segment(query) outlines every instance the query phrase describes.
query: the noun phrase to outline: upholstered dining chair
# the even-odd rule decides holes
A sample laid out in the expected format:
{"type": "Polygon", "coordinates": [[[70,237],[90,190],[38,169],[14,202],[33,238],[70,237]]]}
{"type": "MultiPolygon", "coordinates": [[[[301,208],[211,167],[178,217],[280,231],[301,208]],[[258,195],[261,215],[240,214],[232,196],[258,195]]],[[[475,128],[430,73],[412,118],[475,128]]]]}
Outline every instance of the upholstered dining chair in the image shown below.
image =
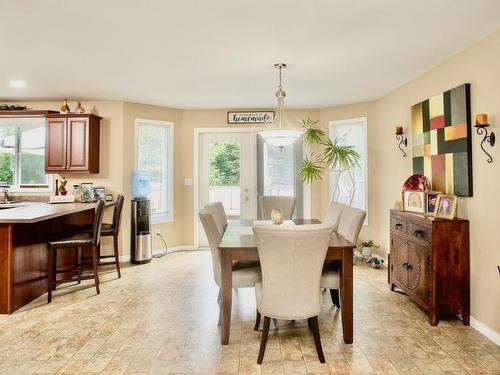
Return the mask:
{"type": "MultiPolygon", "coordinates": [[[[354,244],[356,244],[364,221],[367,213],[363,210],[335,202],[331,202],[325,221],[331,220],[333,225],[337,224],[337,233],[354,244]]],[[[338,268],[332,263],[325,265],[321,279],[321,287],[328,290],[329,288],[333,304],[338,308],[340,308],[340,295],[339,291],[340,287],[340,282],[338,268]]]]}
{"type": "Polygon", "coordinates": [[[307,319],[312,331],[318,356],[321,363],[325,361],[320,339],[318,319],[322,304],[322,295],[320,289],[320,282],[323,266],[331,235],[333,230],[331,226],[321,224],[319,225],[310,225],[279,227],[271,225],[253,225],[262,271],[262,278],[255,283],[256,301],[257,305],[256,328],[260,325],[261,314],[264,316],[264,328],[257,363],[261,365],[265,351],[271,318],[290,320],[307,319]]]}
{"type": "Polygon", "coordinates": [[[336,230],[337,232],[339,224],[341,215],[343,208],[348,206],[341,203],[333,201],[332,200],[329,206],[325,217],[324,222],[332,226],[335,232],[336,230]]]}
{"type": "Polygon", "coordinates": [[[259,196],[260,207],[261,211],[262,219],[267,220],[271,220],[271,213],[273,209],[279,209],[283,214],[285,220],[289,220],[293,218],[294,208],[295,210],[296,199],[295,197],[285,196],[259,196]]]}
{"type": "MultiPolygon", "coordinates": [[[[214,204],[212,203],[205,206],[199,213],[199,217],[207,237],[209,244],[211,254],[214,278],[216,283],[219,288],[219,293],[217,298],[217,302],[220,303],[221,293],[220,289],[221,283],[221,256],[219,246],[221,240],[224,232],[220,230],[216,220],[218,208],[218,204],[214,204]]],[[[260,278],[261,273],[260,266],[255,266],[255,262],[251,264],[252,266],[238,262],[233,264],[232,281],[233,288],[239,288],[254,287],[255,282],[260,278]]],[[[220,327],[221,321],[220,305],[219,307],[219,315],[218,324],[220,327]]]]}
{"type": "Polygon", "coordinates": [[[109,236],[113,236],[113,255],[101,255],[100,248],[100,244],[98,247],[98,251],[99,265],[115,264],[117,272],[119,278],[121,278],[121,273],[119,261],[119,256],[118,239],[121,220],[122,212],[124,201],[124,197],[121,193],[116,197],[116,201],[113,213],[112,223],[103,223],[102,226],[101,237],[109,236]],[[104,262],[100,262],[101,259],[106,259],[109,258],[113,258],[113,261],[104,262]]]}

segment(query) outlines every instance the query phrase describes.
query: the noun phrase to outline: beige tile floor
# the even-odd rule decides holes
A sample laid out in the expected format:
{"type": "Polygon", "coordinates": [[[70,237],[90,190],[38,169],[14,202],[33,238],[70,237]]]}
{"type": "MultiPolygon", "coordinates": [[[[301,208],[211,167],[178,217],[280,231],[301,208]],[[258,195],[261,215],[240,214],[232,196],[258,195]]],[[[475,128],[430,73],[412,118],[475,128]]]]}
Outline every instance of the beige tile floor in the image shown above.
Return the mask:
{"type": "Polygon", "coordinates": [[[213,282],[209,252],[187,252],[168,255],[147,265],[124,268],[122,279],[117,280],[114,272],[103,271],[101,293],[98,297],[92,285],[62,287],[56,291],[52,304],[48,305],[44,296],[10,316],[0,315],[0,374],[89,374],[93,373],[114,374],[237,374],[498,374],[500,370],[500,348],[470,327],[464,327],[458,319],[442,320],[437,328],[429,326],[424,313],[405,296],[388,290],[385,270],[376,270],[360,265],[355,265],[354,296],[354,345],[343,345],[339,311],[332,306],[329,296],[325,294],[323,312],[320,317],[321,335],[327,363],[319,363],[306,322],[297,322],[293,329],[287,322],[281,321],[279,331],[271,331],[263,365],[256,364],[261,332],[253,332],[255,303],[252,289],[240,290],[234,294],[230,346],[219,346],[219,330],[217,326],[216,288],[213,282]]]}

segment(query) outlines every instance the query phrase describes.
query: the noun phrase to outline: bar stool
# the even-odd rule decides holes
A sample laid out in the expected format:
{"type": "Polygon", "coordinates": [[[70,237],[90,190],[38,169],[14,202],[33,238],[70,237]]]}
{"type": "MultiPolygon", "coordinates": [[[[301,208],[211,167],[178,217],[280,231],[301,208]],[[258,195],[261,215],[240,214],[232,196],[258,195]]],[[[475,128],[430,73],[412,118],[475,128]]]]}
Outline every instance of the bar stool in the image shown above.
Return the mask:
{"type": "Polygon", "coordinates": [[[112,224],[104,223],[102,225],[101,236],[113,236],[114,255],[100,255],[100,243],[98,247],[98,251],[99,265],[115,264],[117,269],[118,277],[121,278],[121,274],[119,262],[118,239],[122,211],[124,200],[123,195],[119,194],[117,197],[115,206],[113,214],[112,224]],[[114,262],[100,262],[101,259],[105,259],[107,258],[114,258],[114,262]]]}
{"type": "Polygon", "coordinates": [[[48,304],[52,299],[52,290],[56,288],[57,284],[76,281],[80,283],[81,280],[90,279],[94,279],[97,294],[100,294],[98,273],[97,268],[98,259],[97,254],[97,249],[100,239],[103,216],[104,201],[100,200],[96,206],[94,220],[91,233],[84,231],[77,233],[72,236],[53,241],[48,241],[48,281],[47,285],[48,297],[48,304]],[[57,251],[67,249],[76,250],[76,267],[77,275],[70,278],[56,280],[57,273],[67,272],[70,269],[57,270],[57,251]],[[92,246],[93,275],[85,276],[81,275],[82,268],[81,261],[81,252],[83,246],[92,246]]]}

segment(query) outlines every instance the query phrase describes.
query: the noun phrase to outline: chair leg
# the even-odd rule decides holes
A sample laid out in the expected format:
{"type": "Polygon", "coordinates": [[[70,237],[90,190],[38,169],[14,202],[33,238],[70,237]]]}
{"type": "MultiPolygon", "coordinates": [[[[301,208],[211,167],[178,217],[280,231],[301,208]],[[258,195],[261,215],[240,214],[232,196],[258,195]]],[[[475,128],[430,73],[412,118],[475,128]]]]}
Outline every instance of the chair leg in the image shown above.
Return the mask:
{"type": "Polygon", "coordinates": [[[93,265],[95,284],[97,294],[100,294],[99,281],[99,277],[97,267],[98,260],[97,257],[98,256],[97,251],[97,246],[93,246],[93,265]]]}
{"type": "Polygon", "coordinates": [[[52,271],[53,265],[53,249],[49,247],[48,251],[48,255],[47,264],[48,262],[47,269],[47,274],[48,278],[47,283],[48,303],[51,303],[52,297],[52,293],[53,275],[52,271]]]}
{"type": "Polygon", "coordinates": [[[275,318],[273,318],[273,322],[275,326],[275,329],[278,330],[279,328],[279,324],[277,319],[275,318]]]}
{"type": "Polygon", "coordinates": [[[259,311],[257,309],[256,311],[256,320],[254,328],[254,331],[258,331],[260,324],[261,319],[261,315],[259,311]]]}
{"type": "Polygon", "coordinates": [[[331,298],[334,305],[339,309],[340,309],[340,298],[339,289],[330,289],[331,298]]]}
{"type": "Polygon", "coordinates": [[[325,363],[324,353],[323,352],[320,337],[319,327],[318,316],[315,316],[308,319],[312,327],[312,331],[317,352],[319,360],[321,363],[325,363]]]}
{"type": "Polygon", "coordinates": [[[310,319],[307,319],[308,326],[309,330],[312,330],[312,327],[310,319]]]}
{"type": "Polygon", "coordinates": [[[117,269],[118,277],[121,278],[121,273],[119,261],[118,241],[118,238],[115,234],[113,237],[114,250],[116,269],[117,269]]]}
{"type": "Polygon", "coordinates": [[[76,264],[77,270],[78,282],[76,283],[80,284],[81,282],[81,255],[82,257],[81,251],[81,247],[77,247],[76,252],[76,264]]]}
{"type": "Polygon", "coordinates": [[[54,290],[56,289],[57,271],[57,248],[53,248],[55,249],[52,249],[52,266],[51,270],[52,274],[52,290],[54,290]]]}
{"type": "Polygon", "coordinates": [[[257,362],[258,364],[262,364],[263,359],[267,342],[270,324],[270,318],[266,316],[264,318],[264,326],[262,335],[260,348],[258,357],[257,362]]]}

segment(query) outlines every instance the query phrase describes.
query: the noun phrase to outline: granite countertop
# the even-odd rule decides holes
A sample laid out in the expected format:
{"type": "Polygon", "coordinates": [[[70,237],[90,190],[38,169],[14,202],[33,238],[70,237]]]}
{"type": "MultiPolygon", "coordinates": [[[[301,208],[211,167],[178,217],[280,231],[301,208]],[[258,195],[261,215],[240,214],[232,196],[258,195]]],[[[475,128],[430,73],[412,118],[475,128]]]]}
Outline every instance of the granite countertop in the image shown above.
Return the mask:
{"type": "Polygon", "coordinates": [[[83,211],[95,208],[96,203],[69,203],[53,204],[37,202],[20,202],[22,203],[4,204],[0,204],[0,224],[19,223],[33,223],[69,214],[83,211]]]}

